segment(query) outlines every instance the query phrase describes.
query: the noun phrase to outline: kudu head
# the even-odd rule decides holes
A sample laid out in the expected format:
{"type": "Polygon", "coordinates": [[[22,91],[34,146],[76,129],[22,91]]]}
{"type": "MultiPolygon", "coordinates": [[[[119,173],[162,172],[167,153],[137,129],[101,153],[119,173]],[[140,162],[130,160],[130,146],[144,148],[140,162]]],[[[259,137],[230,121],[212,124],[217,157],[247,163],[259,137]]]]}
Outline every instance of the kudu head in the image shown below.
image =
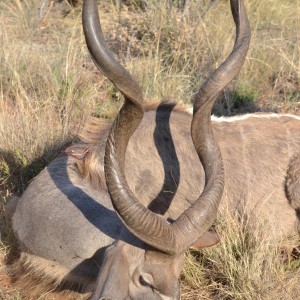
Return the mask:
{"type": "Polygon", "coordinates": [[[174,221],[169,222],[161,216],[154,213],[140,203],[128,186],[124,170],[125,154],[129,139],[140,123],[143,117],[143,97],[140,87],[127,71],[114,59],[104,40],[99,18],[96,0],[84,0],[83,7],[83,25],[87,46],[96,65],[107,78],[112,81],[125,98],[125,102],[114,121],[107,140],[105,156],[105,172],[108,190],[115,210],[128,230],[126,240],[131,242],[116,241],[113,245],[106,249],[104,260],[101,267],[95,291],[90,299],[94,300],[105,299],[121,300],[126,299],[180,299],[178,279],[182,267],[183,255],[184,251],[192,246],[199,248],[215,244],[218,240],[216,234],[209,231],[215,219],[219,203],[223,192],[224,178],[223,166],[220,152],[213,136],[210,117],[212,107],[217,96],[231,81],[238,73],[245,59],[250,39],[250,28],[242,0],[231,0],[231,8],[236,27],[236,39],[234,47],[231,53],[218,69],[213,72],[199,90],[195,97],[191,134],[194,145],[205,172],[205,188],[197,200],[174,221]]]}

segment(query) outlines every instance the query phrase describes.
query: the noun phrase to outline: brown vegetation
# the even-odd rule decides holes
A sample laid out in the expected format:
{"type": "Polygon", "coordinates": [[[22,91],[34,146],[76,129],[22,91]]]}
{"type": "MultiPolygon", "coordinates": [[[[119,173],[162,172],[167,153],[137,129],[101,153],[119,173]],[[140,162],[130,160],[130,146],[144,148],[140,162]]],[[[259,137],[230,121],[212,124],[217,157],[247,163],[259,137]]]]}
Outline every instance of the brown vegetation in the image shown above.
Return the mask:
{"type": "MultiPolygon", "coordinates": [[[[109,118],[120,105],[120,94],[95,68],[88,55],[81,28],[80,1],[55,1],[47,14],[40,11],[41,4],[49,5],[51,1],[33,0],[1,0],[0,7],[0,192],[1,207],[0,230],[0,299],[27,299],[17,288],[8,273],[8,264],[17,254],[8,219],[5,215],[5,204],[13,195],[21,193],[31,179],[74,138],[88,116],[93,115],[109,118]]],[[[219,1],[207,11],[209,1],[101,1],[101,16],[105,34],[110,46],[120,59],[142,84],[148,102],[158,99],[176,100],[188,104],[205,75],[228,55],[233,43],[234,31],[227,1],[219,1]]],[[[237,299],[300,299],[299,284],[299,249],[289,249],[290,241],[282,241],[282,245],[275,244],[264,235],[261,223],[254,228],[248,226],[246,215],[242,220],[225,214],[220,217],[218,226],[222,239],[221,244],[211,249],[187,254],[185,271],[182,276],[183,299],[237,299]]],[[[269,111],[299,113],[300,85],[300,7],[297,0],[263,0],[245,1],[253,33],[251,48],[241,74],[223,94],[215,108],[215,113],[228,115],[251,111],[269,111]]],[[[53,298],[57,295],[41,295],[40,299],[53,298]]]]}

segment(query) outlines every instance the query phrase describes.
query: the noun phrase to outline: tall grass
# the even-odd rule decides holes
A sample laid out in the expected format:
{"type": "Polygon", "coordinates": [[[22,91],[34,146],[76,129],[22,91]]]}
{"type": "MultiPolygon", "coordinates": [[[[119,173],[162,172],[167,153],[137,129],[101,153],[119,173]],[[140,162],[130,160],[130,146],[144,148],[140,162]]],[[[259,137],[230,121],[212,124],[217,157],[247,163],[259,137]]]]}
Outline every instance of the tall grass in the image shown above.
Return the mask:
{"type": "MultiPolygon", "coordinates": [[[[121,95],[96,69],[87,52],[81,28],[80,5],[81,1],[56,2],[48,14],[40,7],[46,0],[2,0],[0,4],[0,184],[1,210],[1,258],[6,258],[11,241],[11,233],[4,214],[6,200],[24,189],[28,183],[66,144],[71,142],[88,115],[94,114],[107,117],[114,110],[120,106],[121,95]]],[[[157,1],[151,0],[111,1],[107,0],[100,3],[101,19],[104,33],[110,47],[116,54],[121,62],[131,71],[141,84],[147,101],[173,100],[189,103],[203,81],[229,54],[234,43],[235,31],[229,8],[229,1],[216,1],[216,5],[207,10],[209,1],[157,1]]],[[[281,248],[262,236],[263,231],[258,223],[257,228],[249,227],[247,222],[229,214],[219,221],[223,240],[220,245],[211,249],[187,254],[185,270],[182,277],[184,299],[233,299],[297,299],[299,290],[297,286],[298,274],[296,256],[282,258],[281,248]]],[[[252,28],[252,41],[245,64],[239,76],[222,94],[214,110],[218,114],[232,114],[256,110],[298,113],[300,92],[300,4],[298,0],[244,0],[252,28]]],[[[10,299],[17,299],[14,291],[10,299]]],[[[6,271],[1,266],[0,275],[6,271]]]]}
{"type": "MultiPolygon", "coordinates": [[[[123,38],[126,34],[126,25],[128,30],[126,40],[127,48],[123,47],[123,55],[128,65],[142,82],[147,98],[154,99],[160,98],[174,99],[186,102],[191,101],[192,97],[208,74],[222,62],[229,54],[233,46],[235,31],[227,1],[220,1],[207,12],[205,12],[205,1],[190,1],[188,9],[180,10],[175,6],[170,6],[168,1],[148,1],[148,8],[141,14],[135,15],[125,10],[120,11],[121,29],[116,29],[123,38]]],[[[300,22],[299,18],[300,6],[296,1],[283,1],[279,3],[273,0],[265,1],[245,1],[252,29],[252,41],[246,62],[239,77],[225,92],[215,113],[229,114],[243,112],[243,108],[253,109],[251,105],[264,110],[297,112],[299,104],[300,50],[299,34],[300,22]]]]}
{"type": "MultiPolygon", "coordinates": [[[[102,105],[107,105],[108,99],[119,100],[120,94],[96,70],[91,62],[87,52],[81,28],[80,8],[75,9],[56,3],[45,20],[39,14],[39,6],[44,1],[34,0],[9,0],[1,2],[0,8],[1,18],[0,80],[1,84],[0,96],[1,118],[0,128],[1,148],[5,150],[20,151],[31,160],[43,153],[44,149],[74,134],[87,115],[93,112],[102,113],[102,105]]],[[[178,2],[164,1],[140,1],[146,5],[139,9],[140,2],[132,1],[137,5],[121,6],[118,11],[114,2],[107,1],[101,4],[101,16],[105,34],[109,44],[120,59],[142,84],[147,99],[153,101],[164,99],[189,102],[207,75],[224,60],[233,46],[235,31],[229,8],[228,1],[220,1],[206,13],[207,1],[189,1],[185,8],[178,9],[178,2]]],[[[265,108],[294,112],[297,108],[299,98],[300,56],[299,30],[300,26],[300,6],[297,1],[283,1],[279,3],[273,0],[259,1],[246,1],[252,29],[252,42],[246,62],[238,79],[234,81],[220,101],[226,109],[217,112],[233,114],[242,105],[252,104],[265,108]]]]}
{"type": "Polygon", "coordinates": [[[253,219],[245,214],[244,215],[232,214],[226,208],[222,208],[217,227],[222,240],[219,245],[214,247],[205,249],[200,252],[195,252],[187,253],[186,258],[186,264],[182,277],[183,295],[185,299],[231,299],[246,300],[259,299],[263,300],[280,299],[299,299],[300,291],[298,283],[300,274],[298,269],[299,265],[299,257],[296,253],[292,254],[291,249],[292,245],[299,242],[298,238],[294,237],[287,240],[275,241],[268,235],[265,229],[268,225],[268,221],[260,222],[258,218],[253,219]]]}

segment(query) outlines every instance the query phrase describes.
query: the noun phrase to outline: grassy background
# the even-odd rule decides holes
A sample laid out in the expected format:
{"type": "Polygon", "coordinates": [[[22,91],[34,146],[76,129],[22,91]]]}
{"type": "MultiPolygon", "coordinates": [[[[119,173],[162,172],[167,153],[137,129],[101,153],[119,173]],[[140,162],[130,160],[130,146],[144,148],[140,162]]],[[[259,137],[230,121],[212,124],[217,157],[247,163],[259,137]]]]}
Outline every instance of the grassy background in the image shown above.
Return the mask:
{"type": "MultiPolygon", "coordinates": [[[[5,213],[5,202],[11,197],[22,192],[30,180],[74,138],[88,116],[93,115],[107,117],[121,105],[122,99],[118,91],[95,68],[87,52],[81,26],[81,1],[19,0],[1,0],[0,5],[0,194],[1,201],[0,242],[0,299],[17,299],[21,297],[7,275],[4,262],[10,253],[12,237],[5,213]]],[[[229,1],[221,0],[212,2],[203,0],[102,0],[100,6],[102,26],[109,45],[122,63],[141,83],[147,101],[171,100],[188,103],[208,74],[224,60],[233,46],[235,31],[229,8],[229,1]]],[[[182,276],[183,299],[237,299],[300,299],[297,251],[289,254],[263,236],[261,227],[249,228],[247,222],[229,214],[220,218],[219,225],[222,236],[226,236],[219,246],[197,253],[187,254],[185,271],[182,276]]],[[[252,40],[247,59],[239,77],[231,83],[218,100],[213,112],[218,115],[228,115],[256,111],[270,111],[299,114],[300,102],[300,4],[298,0],[244,0],[252,28],[252,40]]]]}

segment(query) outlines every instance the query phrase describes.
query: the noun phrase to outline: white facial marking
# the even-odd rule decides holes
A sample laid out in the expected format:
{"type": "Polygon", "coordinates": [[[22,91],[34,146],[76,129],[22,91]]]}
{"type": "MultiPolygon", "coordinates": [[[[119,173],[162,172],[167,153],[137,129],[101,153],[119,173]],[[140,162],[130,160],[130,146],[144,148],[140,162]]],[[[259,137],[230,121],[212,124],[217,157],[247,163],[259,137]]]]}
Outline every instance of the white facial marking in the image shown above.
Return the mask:
{"type": "Polygon", "coordinates": [[[192,106],[188,108],[187,111],[188,113],[192,115],[193,113],[193,107],[192,106]]]}

